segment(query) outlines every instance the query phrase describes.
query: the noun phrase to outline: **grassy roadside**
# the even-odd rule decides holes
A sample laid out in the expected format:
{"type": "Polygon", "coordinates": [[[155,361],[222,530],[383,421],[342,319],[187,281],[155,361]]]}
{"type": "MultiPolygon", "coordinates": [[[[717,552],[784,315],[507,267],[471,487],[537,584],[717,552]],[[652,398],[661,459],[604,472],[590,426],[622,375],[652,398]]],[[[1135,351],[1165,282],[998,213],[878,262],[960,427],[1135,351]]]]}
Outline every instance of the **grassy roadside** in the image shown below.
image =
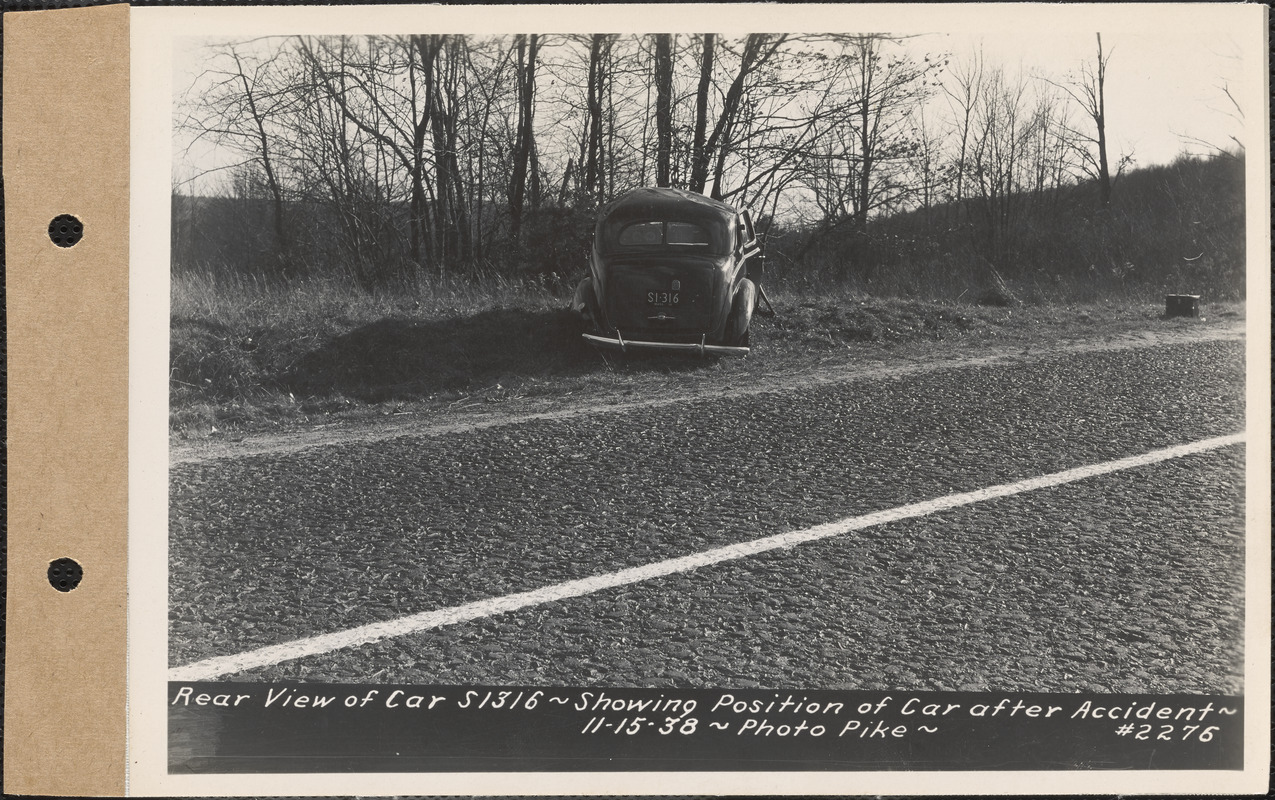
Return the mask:
{"type": "Polygon", "coordinates": [[[1016,304],[1005,307],[914,299],[878,298],[843,289],[771,289],[777,316],[755,318],[752,336],[753,354],[745,360],[660,355],[604,356],[582,343],[576,322],[565,308],[570,287],[563,283],[494,281],[477,288],[462,280],[432,282],[426,291],[375,294],[354,292],[333,284],[313,283],[279,289],[249,285],[224,286],[183,279],[173,284],[171,337],[170,429],[178,438],[197,439],[237,432],[271,431],[395,414],[431,412],[536,398],[655,394],[702,383],[727,385],[833,362],[850,365],[892,358],[942,358],[944,354],[1012,344],[1030,345],[1140,331],[1230,322],[1243,317],[1243,304],[1207,304],[1200,319],[1162,320],[1163,305],[1141,297],[1095,304],[1016,304]]]}

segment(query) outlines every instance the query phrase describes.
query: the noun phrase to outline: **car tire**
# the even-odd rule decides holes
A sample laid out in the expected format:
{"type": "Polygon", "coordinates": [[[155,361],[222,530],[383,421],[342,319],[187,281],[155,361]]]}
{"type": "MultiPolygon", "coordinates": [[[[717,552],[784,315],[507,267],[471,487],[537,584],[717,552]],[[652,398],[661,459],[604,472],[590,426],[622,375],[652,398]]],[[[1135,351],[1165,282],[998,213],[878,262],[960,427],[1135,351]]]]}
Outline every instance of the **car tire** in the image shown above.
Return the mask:
{"type": "Polygon", "coordinates": [[[577,285],[571,305],[572,311],[579,315],[587,332],[597,333],[601,332],[601,314],[599,305],[591,276],[585,278],[577,285]]]}
{"type": "Polygon", "coordinates": [[[727,320],[725,335],[725,342],[728,346],[747,347],[749,343],[749,331],[752,315],[757,303],[757,294],[756,285],[750,280],[746,278],[741,281],[732,303],[732,308],[727,320]]]}

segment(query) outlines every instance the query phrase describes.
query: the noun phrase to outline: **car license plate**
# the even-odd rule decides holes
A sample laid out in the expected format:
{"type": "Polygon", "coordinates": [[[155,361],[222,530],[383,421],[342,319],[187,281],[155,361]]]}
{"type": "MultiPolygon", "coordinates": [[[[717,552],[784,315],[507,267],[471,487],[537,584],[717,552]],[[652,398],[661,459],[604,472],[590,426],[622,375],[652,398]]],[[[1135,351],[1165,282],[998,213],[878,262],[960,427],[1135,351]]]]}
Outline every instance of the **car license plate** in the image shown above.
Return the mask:
{"type": "Polygon", "coordinates": [[[679,292],[661,291],[652,291],[647,293],[647,303],[656,306],[673,306],[679,304],[679,292]]]}

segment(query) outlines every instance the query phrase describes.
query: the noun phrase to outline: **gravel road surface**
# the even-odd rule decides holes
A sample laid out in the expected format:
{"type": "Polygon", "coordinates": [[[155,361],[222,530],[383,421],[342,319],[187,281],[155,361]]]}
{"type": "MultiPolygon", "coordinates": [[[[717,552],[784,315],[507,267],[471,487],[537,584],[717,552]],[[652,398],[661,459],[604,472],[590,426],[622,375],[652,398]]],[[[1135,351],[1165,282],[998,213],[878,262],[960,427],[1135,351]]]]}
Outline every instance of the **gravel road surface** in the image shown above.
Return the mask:
{"type": "MultiPolygon", "coordinates": [[[[1210,341],[1121,350],[1047,354],[1039,358],[734,395],[560,419],[534,419],[464,431],[175,463],[170,476],[170,662],[172,666],[689,554],[719,546],[1243,430],[1243,342],[1210,341]]],[[[224,677],[231,679],[838,688],[1168,692],[1242,692],[1243,568],[1243,446],[1232,447],[858,531],[845,536],[465,623],[224,677]]]]}

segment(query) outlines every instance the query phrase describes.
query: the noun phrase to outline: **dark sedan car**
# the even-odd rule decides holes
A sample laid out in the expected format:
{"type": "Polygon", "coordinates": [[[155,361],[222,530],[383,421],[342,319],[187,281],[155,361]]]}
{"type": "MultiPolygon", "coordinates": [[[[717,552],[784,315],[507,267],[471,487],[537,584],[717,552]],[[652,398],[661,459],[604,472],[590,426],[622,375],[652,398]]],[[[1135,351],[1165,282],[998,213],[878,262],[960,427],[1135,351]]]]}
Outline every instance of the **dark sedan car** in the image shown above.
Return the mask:
{"type": "Polygon", "coordinates": [[[744,355],[749,352],[749,326],[759,298],[760,252],[749,213],[705,196],[677,189],[636,188],[601,208],[595,231],[588,275],[578,286],[571,306],[586,323],[585,339],[598,346],[626,350],[637,348],[744,355]]]}

